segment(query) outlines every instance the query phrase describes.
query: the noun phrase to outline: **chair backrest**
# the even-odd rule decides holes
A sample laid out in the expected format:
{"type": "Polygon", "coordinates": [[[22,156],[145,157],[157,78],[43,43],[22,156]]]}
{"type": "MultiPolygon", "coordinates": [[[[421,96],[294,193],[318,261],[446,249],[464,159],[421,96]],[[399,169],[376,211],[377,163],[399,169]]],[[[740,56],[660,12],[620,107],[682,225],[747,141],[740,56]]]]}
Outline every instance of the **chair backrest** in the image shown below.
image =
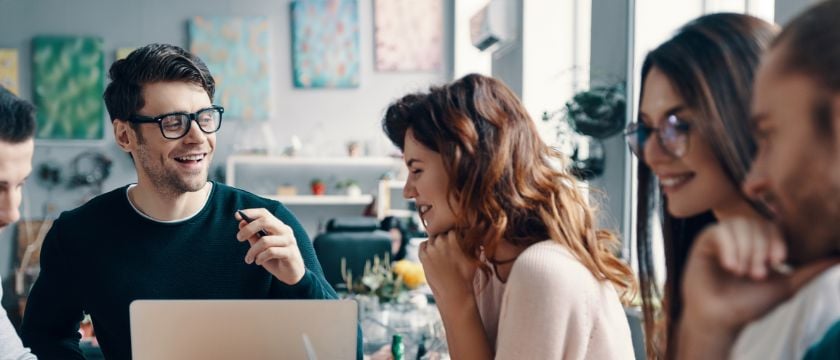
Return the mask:
{"type": "Polygon", "coordinates": [[[326,279],[333,287],[344,282],[341,272],[341,258],[346,259],[347,269],[351,271],[355,280],[363,274],[365,262],[377,256],[381,259],[391,251],[391,240],[389,232],[379,230],[379,224],[376,218],[357,217],[355,218],[337,218],[329,221],[326,232],[318,235],[313,242],[314,249],[324,271],[326,279]]]}

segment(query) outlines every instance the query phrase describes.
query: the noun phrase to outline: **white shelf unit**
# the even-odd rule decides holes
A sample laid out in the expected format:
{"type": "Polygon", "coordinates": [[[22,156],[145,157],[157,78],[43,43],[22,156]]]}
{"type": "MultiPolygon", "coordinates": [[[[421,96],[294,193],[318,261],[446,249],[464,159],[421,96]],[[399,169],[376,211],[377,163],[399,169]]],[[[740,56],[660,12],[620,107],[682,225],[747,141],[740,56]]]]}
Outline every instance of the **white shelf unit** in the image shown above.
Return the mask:
{"type": "Polygon", "coordinates": [[[296,167],[300,168],[311,167],[322,167],[326,166],[339,168],[346,167],[395,168],[391,170],[397,170],[402,163],[401,159],[397,159],[388,157],[291,157],[256,155],[232,155],[227,158],[226,167],[226,183],[232,186],[236,186],[236,169],[237,165],[260,165],[268,167],[296,167]]]}
{"type": "Polygon", "coordinates": [[[395,180],[380,180],[377,192],[379,197],[377,203],[377,215],[380,220],[388,216],[393,216],[403,218],[412,216],[414,211],[408,209],[406,205],[414,200],[403,199],[403,189],[405,185],[405,181],[395,180]]]}
{"type": "Polygon", "coordinates": [[[387,172],[394,176],[405,170],[402,159],[387,157],[293,157],[254,155],[232,155],[227,158],[225,180],[228,185],[243,189],[264,197],[279,201],[292,210],[312,238],[330,218],[341,216],[358,216],[376,199],[379,191],[379,181],[387,172]],[[348,196],[345,190],[335,186],[349,180],[356,182],[362,191],[362,195],[348,196]],[[311,195],[310,182],[315,177],[325,182],[326,195],[311,195]],[[294,195],[278,195],[279,186],[293,186],[298,192],[294,195]]]}
{"type": "Polygon", "coordinates": [[[335,195],[323,195],[319,196],[311,195],[297,195],[279,196],[275,195],[265,196],[264,197],[282,202],[286,205],[368,205],[373,201],[374,196],[370,194],[364,194],[357,196],[335,195]]]}

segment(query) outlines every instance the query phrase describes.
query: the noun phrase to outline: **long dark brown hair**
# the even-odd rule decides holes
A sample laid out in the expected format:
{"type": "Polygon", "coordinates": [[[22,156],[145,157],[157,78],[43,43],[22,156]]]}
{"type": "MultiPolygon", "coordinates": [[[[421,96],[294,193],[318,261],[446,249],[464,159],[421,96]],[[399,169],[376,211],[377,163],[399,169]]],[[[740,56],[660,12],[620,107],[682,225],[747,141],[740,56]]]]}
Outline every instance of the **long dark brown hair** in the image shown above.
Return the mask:
{"type": "Polygon", "coordinates": [[[473,74],[441,87],[432,87],[428,93],[409,94],[390,105],[383,121],[384,131],[395,145],[404,150],[406,132],[411,129],[413,135],[421,144],[440,154],[449,177],[449,190],[454,200],[455,228],[463,240],[460,245],[466,255],[488,273],[490,268],[479,260],[482,249],[487,259],[495,259],[495,251],[502,240],[522,249],[544,240],[551,239],[565,246],[597,279],[610,281],[621,295],[625,295],[636,287],[630,268],[613,254],[619,242],[611,232],[595,228],[594,211],[587,202],[578,182],[561,165],[565,163],[562,157],[540,139],[534,123],[515,94],[499,80],[473,74]]]}
{"type": "MultiPolygon", "coordinates": [[[[709,144],[729,180],[739,188],[747,173],[756,150],[756,145],[748,122],[753,81],[761,55],[768,46],[776,33],[776,26],[749,15],[722,13],[703,16],[686,24],[672,38],[649,53],[642,66],[642,94],[644,94],[644,82],[651,69],[656,68],[663,72],[689,108],[696,111],[698,118],[693,127],[709,144]]],[[[676,218],[662,210],[662,227],[666,264],[666,278],[664,299],[656,284],[651,242],[652,216],[656,209],[667,209],[667,200],[657,192],[656,180],[648,166],[641,162],[638,170],[637,235],[638,240],[639,277],[643,308],[646,337],[646,350],[649,358],[672,358],[676,351],[674,344],[675,326],[682,312],[681,281],[685,264],[694,239],[703,228],[716,221],[714,215],[709,211],[687,218],[676,218]],[[657,311],[655,303],[662,299],[662,312],[657,311]],[[661,207],[656,207],[657,199],[661,207]]],[[[765,211],[758,205],[750,202],[761,214],[765,211]]]]}

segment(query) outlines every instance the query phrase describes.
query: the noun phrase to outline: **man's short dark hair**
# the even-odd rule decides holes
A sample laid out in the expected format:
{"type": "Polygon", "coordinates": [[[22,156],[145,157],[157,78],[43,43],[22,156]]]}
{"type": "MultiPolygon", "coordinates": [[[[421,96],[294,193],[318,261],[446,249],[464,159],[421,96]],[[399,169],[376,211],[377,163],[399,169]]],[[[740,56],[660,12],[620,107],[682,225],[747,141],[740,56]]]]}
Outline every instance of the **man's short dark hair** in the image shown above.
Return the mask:
{"type": "Polygon", "coordinates": [[[784,48],[781,69],[782,73],[803,74],[816,83],[822,93],[820,98],[814,103],[813,115],[818,133],[830,136],[833,125],[828,97],[840,94],[840,0],[828,0],[815,5],[796,17],[787,24],[771,46],[784,48]]]}
{"type": "Polygon", "coordinates": [[[142,95],[142,87],[146,84],[163,81],[178,81],[196,84],[204,89],[212,102],[215,89],[215,82],[209,70],[204,62],[196,56],[180,47],[166,44],[150,44],[134,51],[124,59],[116,61],[109,70],[109,75],[111,82],[107,87],[103,97],[112,121],[116,119],[127,119],[146,105],[142,95]]]}
{"type": "Polygon", "coordinates": [[[19,98],[2,86],[0,86],[0,141],[16,144],[30,139],[34,137],[36,126],[34,106],[29,102],[19,98]]]}

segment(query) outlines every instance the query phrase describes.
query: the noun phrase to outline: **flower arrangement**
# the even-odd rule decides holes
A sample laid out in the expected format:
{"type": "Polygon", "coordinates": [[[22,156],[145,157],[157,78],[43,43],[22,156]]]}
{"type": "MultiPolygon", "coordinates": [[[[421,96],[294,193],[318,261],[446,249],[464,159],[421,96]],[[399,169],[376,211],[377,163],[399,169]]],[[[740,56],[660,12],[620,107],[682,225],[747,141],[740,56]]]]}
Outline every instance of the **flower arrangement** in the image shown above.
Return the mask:
{"type": "Polygon", "coordinates": [[[362,196],[362,191],[357,181],[350,179],[346,179],[348,180],[338,182],[335,187],[340,190],[344,190],[348,196],[362,196]]]}
{"type": "Polygon", "coordinates": [[[426,279],[422,265],[419,263],[406,260],[402,260],[395,262],[392,266],[393,272],[403,279],[403,281],[409,289],[416,289],[426,283],[426,279]]]}
{"type": "Polygon", "coordinates": [[[350,292],[357,294],[377,296],[381,302],[401,302],[408,299],[408,290],[416,289],[425,283],[425,276],[421,264],[405,260],[401,260],[391,264],[390,257],[386,254],[382,260],[376,255],[372,261],[366,261],[364,272],[358,280],[354,281],[352,272],[346,268],[346,259],[341,259],[342,278],[350,292]]]}

